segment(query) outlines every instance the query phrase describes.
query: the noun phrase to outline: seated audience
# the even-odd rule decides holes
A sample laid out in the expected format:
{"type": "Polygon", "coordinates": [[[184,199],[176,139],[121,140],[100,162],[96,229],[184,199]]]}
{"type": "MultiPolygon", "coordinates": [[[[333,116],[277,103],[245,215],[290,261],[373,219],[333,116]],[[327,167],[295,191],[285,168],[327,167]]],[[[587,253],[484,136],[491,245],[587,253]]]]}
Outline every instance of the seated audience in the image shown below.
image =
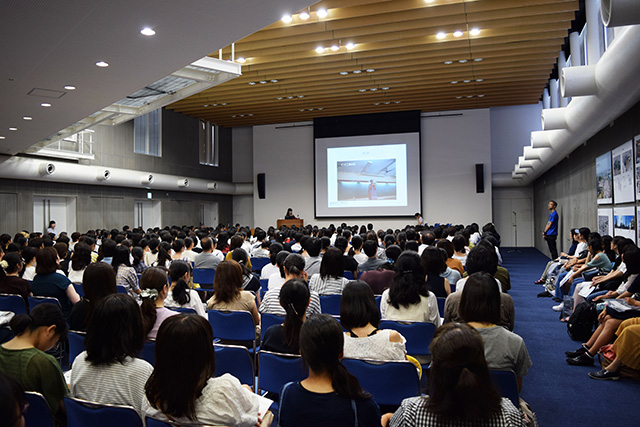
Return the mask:
{"type": "Polygon", "coordinates": [[[9,252],[2,257],[0,263],[0,293],[19,295],[22,297],[25,303],[25,307],[28,312],[28,298],[31,294],[31,286],[29,282],[19,277],[19,274],[23,267],[23,262],[19,252],[9,252]]]}
{"type": "Polygon", "coordinates": [[[38,251],[36,257],[36,275],[31,284],[31,289],[34,296],[41,296],[57,298],[62,308],[64,314],[68,317],[71,311],[72,306],[81,299],[67,277],[57,272],[58,267],[58,255],[53,247],[47,247],[38,251]]]}
{"type": "Polygon", "coordinates": [[[155,340],[160,326],[166,319],[177,314],[177,313],[164,307],[164,302],[168,294],[169,285],[167,275],[164,269],[156,267],[146,269],[140,278],[141,296],[142,302],[140,307],[142,312],[144,333],[147,341],[155,340]]]}
{"type": "Polygon", "coordinates": [[[130,263],[130,252],[128,248],[122,245],[120,245],[115,248],[111,264],[116,273],[116,285],[124,287],[129,295],[137,299],[141,291],[139,286],[137,273],[130,263]]]}
{"type": "Polygon", "coordinates": [[[441,276],[447,269],[446,263],[442,256],[442,254],[437,247],[427,247],[420,256],[422,268],[426,274],[425,280],[428,289],[438,297],[446,298],[451,292],[450,284],[449,281],[441,276]]]}
{"type": "Polygon", "coordinates": [[[319,273],[322,259],[321,253],[323,245],[321,240],[316,237],[313,237],[306,240],[305,246],[305,250],[309,256],[305,260],[305,270],[310,277],[314,274],[319,273]]]}
{"type": "Polygon", "coordinates": [[[2,425],[9,427],[25,427],[25,420],[24,416],[28,409],[28,405],[25,399],[24,391],[20,384],[6,375],[0,374],[0,419],[4,421],[2,425]]]}
{"type": "Polygon", "coordinates": [[[260,319],[260,315],[256,306],[255,295],[251,292],[242,289],[242,268],[238,263],[232,260],[225,260],[218,265],[214,279],[214,285],[215,293],[207,302],[208,309],[221,310],[233,310],[246,311],[250,313],[259,333],[260,319]]]}
{"type": "Polygon", "coordinates": [[[83,277],[82,287],[84,296],[78,303],[74,304],[73,308],[69,317],[69,325],[71,330],[78,331],[86,331],[92,314],[98,302],[103,298],[117,292],[116,283],[116,276],[112,267],[104,263],[93,263],[86,267],[83,277]]]}
{"type": "Polygon", "coordinates": [[[262,269],[260,279],[269,279],[272,274],[279,273],[279,269],[276,263],[276,257],[279,252],[283,250],[282,244],[276,242],[269,245],[269,253],[270,263],[266,264],[262,269]]]}
{"type": "Polygon", "coordinates": [[[465,272],[464,268],[460,260],[453,258],[455,252],[454,248],[453,243],[446,239],[441,239],[436,243],[436,247],[444,249],[447,253],[448,259],[447,257],[446,263],[448,267],[455,270],[459,272],[460,275],[463,275],[465,272]]]}
{"type": "Polygon", "coordinates": [[[309,284],[310,290],[322,295],[328,295],[341,294],[344,287],[349,281],[344,276],[344,257],[342,251],[336,248],[328,248],[322,258],[320,268],[320,272],[312,275],[309,284]]]}
{"type": "Polygon", "coordinates": [[[143,415],[163,421],[189,425],[194,423],[246,427],[260,425],[258,396],[252,393],[248,386],[242,386],[238,380],[229,374],[214,378],[215,360],[213,345],[213,332],[209,322],[200,316],[189,314],[180,314],[169,319],[161,325],[156,343],[154,370],[146,384],[143,402],[143,415]]]}
{"type": "MultiPolygon", "coordinates": [[[[274,289],[279,289],[284,283],[287,280],[286,277],[285,271],[283,267],[284,262],[291,253],[285,250],[281,250],[276,256],[276,266],[278,267],[278,271],[270,276],[268,282],[268,286],[267,286],[269,290],[274,289]]],[[[305,271],[304,280],[306,281],[308,280],[308,276],[305,271]]]]}
{"type": "Polygon", "coordinates": [[[273,325],[265,331],[264,338],[261,344],[261,349],[280,353],[295,354],[299,354],[299,337],[300,329],[306,318],[306,311],[310,301],[310,294],[308,286],[301,280],[297,279],[293,279],[286,282],[280,290],[279,297],[280,306],[284,309],[286,313],[284,322],[279,325],[273,325]]]}
{"type": "Polygon", "coordinates": [[[599,371],[588,373],[591,378],[601,380],[616,380],[620,378],[620,369],[624,366],[640,372],[640,316],[622,321],[616,332],[617,338],[613,344],[612,348],[615,354],[615,359],[608,365],[599,371]]]}
{"type": "Polygon", "coordinates": [[[215,270],[220,261],[220,258],[213,254],[213,248],[214,242],[210,237],[206,237],[201,240],[202,252],[195,257],[194,268],[203,269],[211,269],[215,270]]]}
{"type": "Polygon", "coordinates": [[[131,250],[131,255],[133,260],[132,262],[132,266],[137,274],[142,274],[148,267],[144,261],[144,255],[145,253],[142,247],[134,246],[131,250]]]}
{"type": "Polygon", "coordinates": [[[468,245],[468,240],[461,234],[456,234],[451,241],[454,247],[454,253],[451,257],[460,261],[463,267],[465,266],[467,254],[466,249],[468,245]]]}
{"type": "MultiPolygon", "coordinates": [[[[483,245],[482,240],[468,253],[466,265],[468,275],[478,272],[486,272],[493,276],[495,275],[498,267],[498,261],[497,256],[494,250],[488,247],[483,245]]],[[[462,292],[468,277],[464,277],[456,283],[456,292],[462,292]]],[[[496,284],[502,292],[502,283],[497,279],[495,279],[496,284]]]]}
{"type": "Polygon", "coordinates": [[[280,403],[278,425],[284,427],[302,426],[315,427],[354,425],[358,427],[380,426],[380,410],[369,394],[362,390],[357,379],[347,371],[340,361],[343,352],[344,338],[340,325],[333,317],[326,315],[315,315],[309,317],[302,326],[300,333],[300,353],[309,369],[309,376],[303,381],[285,384],[280,393],[280,403]]]}
{"type": "Polygon", "coordinates": [[[158,256],[156,260],[151,264],[154,267],[160,267],[168,269],[172,261],[170,253],[171,249],[171,245],[167,242],[161,241],[158,247],[158,256]]]}
{"type": "Polygon", "coordinates": [[[259,291],[261,286],[258,278],[252,272],[249,266],[249,258],[246,251],[240,248],[235,248],[231,253],[231,259],[237,262],[241,266],[242,272],[242,289],[254,292],[254,293],[259,291]]]}
{"type": "Polygon", "coordinates": [[[363,272],[376,269],[382,265],[386,263],[386,255],[384,259],[382,259],[378,256],[378,249],[377,241],[367,239],[363,244],[363,248],[364,252],[368,259],[362,263],[358,265],[358,271],[363,272]]]}
{"type": "Polygon", "coordinates": [[[85,340],[85,350],[77,356],[73,364],[70,389],[73,397],[106,404],[132,405],[138,413],[142,415],[142,403],[145,385],[154,368],[146,361],[138,358],[144,341],[141,312],[135,299],[126,294],[114,294],[105,297],[97,303],[90,321],[85,340]]]}
{"type": "Polygon", "coordinates": [[[82,283],[83,279],[83,275],[86,268],[91,262],[91,248],[86,243],[78,242],[75,247],[71,260],[68,275],[69,280],[74,283],[82,283]]]}
{"type": "Polygon", "coordinates": [[[184,240],[179,238],[172,241],[171,248],[173,252],[171,256],[171,260],[172,262],[177,260],[189,263],[192,260],[187,256],[184,253],[186,249],[184,240]]]}
{"type": "Polygon", "coordinates": [[[380,330],[380,313],[376,304],[374,295],[370,287],[364,281],[350,281],[343,291],[341,300],[340,315],[340,323],[345,330],[344,347],[344,357],[351,358],[375,359],[382,360],[406,360],[406,339],[396,331],[388,329],[380,330]]]}
{"type": "Polygon", "coordinates": [[[398,410],[393,414],[385,414],[382,418],[382,426],[400,427],[410,425],[420,427],[440,426],[449,427],[470,425],[491,427],[496,426],[526,426],[521,413],[508,398],[501,398],[493,385],[484,355],[483,341],[480,335],[468,325],[448,322],[436,331],[430,347],[433,357],[430,369],[428,396],[404,399],[398,410]]]}
{"type": "Polygon", "coordinates": [[[29,246],[22,248],[21,255],[24,262],[24,270],[22,273],[21,277],[26,280],[32,282],[36,274],[36,256],[39,249],[29,246]]]}
{"type": "Polygon", "coordinates": [[[171,279],[171,285],[169,288],[169,292],[165,301],[165,307],[170,308],[190,308],[200,315],[206,318],[205,307],[197,291],[189,288],[189,284],[191,273],[191,268],[188,263],[181,261],[173,261],[169,269],[169,275],[171,279]]]}

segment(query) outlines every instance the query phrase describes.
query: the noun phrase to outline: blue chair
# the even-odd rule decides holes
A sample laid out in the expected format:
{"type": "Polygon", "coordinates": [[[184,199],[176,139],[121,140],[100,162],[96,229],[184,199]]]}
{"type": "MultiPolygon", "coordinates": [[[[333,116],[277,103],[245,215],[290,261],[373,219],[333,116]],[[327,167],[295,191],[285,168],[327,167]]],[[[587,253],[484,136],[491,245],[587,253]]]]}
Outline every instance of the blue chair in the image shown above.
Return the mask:
{"type": "Polygon", "coordinates": [[[399,406],[403,399],[411,397],[420,396],[420,385],[418,373],[415,365],[407,360],[397,361],[385,361],[383,364],[378,361],[371,361],[346,358],[342,360],[343,364],[351,374],[357,377],[362,388],[371,394],[378,405],[399,406]]]}
{"type": "Polygon", "coordinates": [[[250,262],[252,266],[252,271],[259,272],[261,272],[262,268],[271,262],[269,257],[250,257],[250,262]]]}
{"type": "Polygon", "coordinates": [[[382,296],[380,295],[375,295],[375,299],[378,310],[380,311],[381,300],[382,296]]]}
{"type": "Polygon", "coordinates": [[[250,352],[254,355],[257,350],[255,342],[255,326],[253,318],[249,312],[245,311],[209,310],[208,315],[209,322],[213,329],[213,336],[219,340],[230,341],[247,341],[252,343],[253,351],[250,352]]]}
{"type": "Polygon", "coordinates": [[[80,297],[84,297],[84,291],[81,283],[74,283],[72,284],[77,293],[80,297]]]}
{"type": "Polygon", "coordinates": [[[71,368],[73,363],[75,359],[79,354],[85,350],[85,339],[86,333],[79,331],[69,331],[68,335],[69,345],[69,368],[71,368]]]}
{"type": "Polygon", "coordinates": [[[353,273],[350,271],[344,271],[343,276],[349,280],[351,281],[354,280],[353,273]]]}
{"type": "Polygon", "coordinates": [[[320,299],[321,311],[324,314],[336,315],[340,316],[340,307],[341,295],[320,295],[319,298],[320,299]]]}
{"type": "MultiPolygon", "coordinates": [[[[285,354],[267,351],[260,351],[258,354],[258,364],[259,368],[258,377],[258,390],[264,392],[270,392],[279,394],[282,387],[289,382],[303,381],[308,375],[308,369],[303,363],[302,358],[298,355],[285,354]]],[[[271,406],[271,410],[275,413],[278,409],[278,403],[276,402],[271,406]]]]}
{"type": "Polygon", "coordinates": [[[217,377],[222,375],[228,373],[237,378],[243,384],[250,385],[253,390],[255,386],[255,371],[252,357],[247,348],[239,345],[232,345],[214,344],[215,362],[215,371],[214,375],[217,377]]]}
{"type": "Polygon", "coordinates": [[[265,291],[265,293],[268,289],[268,283],[269,279],[260,279],[261,289],[265,291]]]}
{"type": "Polygon", "coordinates": [[[452,293],[456,292],[456,285],[454,284],[450,284],[450,288],[451,292],[452,293]]]}
{"type": "Polygon", "coordinates": [[[490,370],[491,378],[492,376],[493,383],[497,390],[501,395],[503,397],[509,398],[517,409],[519,406],[519,396],[517,378],[515,372],[510,370],[506,371],[496,370],[490,370]]]}
{"type": "Polygon", "coordinates": [[[171,427],[174,425],[161,421],[157,420],[147,416],[145,419],[146,425],[148,427],[171,427]]]}
{"type": "Polygon", "coordinates": [[[445,307],[446,298],[440,297],[439,298],[438,296],[437,301],[440,317],[442,318],[444,317],[445,307]]]}
{"type": "Polygon", "coordinates": [[[179,307],[175,308],[171,307],[166,307],[169,309],[173,311],[184,313],[193,314],[197,314],[195,310],[195,309],[187,307],[179,307]]]}
{"type": "Polygon", "coordinates": [[[67,427],[83,427],[87,426],[96,427],[110,427],[115,426],[142,427],[142,421],[138,414],[132,406],[104,404],[82,400],[75,398],[65,397],[64,402],[67,415],[67,427]]]}
{"type": "Polygon", "coordinates": [[[126,294],[128,293],[126,287],[122,285],[117,285],[117,293],[122,294],[126,294]]]}
{"type": "Polygon", "coordinates": [[[380,329],[392,329],[397,331],[407,339],[406,347],[407,353],[408,354],[415,357],[418,356],[426,356],[430,355],[429,346],[432,340],[436,328],[434,324],[425,322],[400,322],[388,320],[382,320],[380,323],[380,329]]]}
{"type": "Polygon", "coordinates": [[[51,303],[56,304],[60,307],[60,304],[57,298],[52,297],[30,296],[28,298],[29,310],[31,311],[36,306],[43,303],[51,303]]]}
{"type": "Polygon", "coordinates": [[[215,274],[215,269],[202,269],[194,268],[192,274],[193,282],[199,284],[201,288],[213,289],[213,286],[215,274]]]}
{"type": "Polygon", "coordinates": [[[270,326],[282,324],[284,321],[285,317],[269,313],[261,313],[261,339],[264,340],[264,335],[266,331],[270,326]]]}
{"type": "Polygon", "coordinates": [[[27,391],[25,394],[25,401],[29,404],[29,408],[25,416],[25,427],[54,427],[54,417],[46,400],[43,395],[37,392],[31,392],[27,391]]]}
{"type": "Polygon", "coordinates": [[[0,294],[0,311],[9,311],[15,314],[21,314],[26,313],[26,307],[24,299],[20,295],[10,294],[6,294],[2,293],[4,294],[0,294]]]}
{"type": "Polygon", "coordinates": [[[155,341],[151,341],[149,342],[145,342],[142,350],[140,356],[141,359],[145,360],[152,365],[155,365],[155,341]]]}

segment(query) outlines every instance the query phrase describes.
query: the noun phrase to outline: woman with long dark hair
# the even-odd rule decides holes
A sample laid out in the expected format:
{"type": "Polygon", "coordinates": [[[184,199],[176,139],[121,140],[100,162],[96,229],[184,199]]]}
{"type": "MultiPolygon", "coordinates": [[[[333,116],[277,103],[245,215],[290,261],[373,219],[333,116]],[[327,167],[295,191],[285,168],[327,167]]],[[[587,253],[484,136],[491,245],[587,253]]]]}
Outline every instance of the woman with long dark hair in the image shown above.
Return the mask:
{"type": "Polygon", "coordinates": [[[281,307],[285,310],[286,314],[284,322],[279,325],[274,325],[270,327],[265,331],[264,338],[261,345],[261,349],[275,352],[297,354],[299,353],[299,339],[300,329],[306,318],[306,311],[310,301],[310,292],[307,285],[301,280],[297,279],[293,279],[286,282],[280,290],[279,299],[281,307]]]}
{"type": "Polygon", "coordinates": [[[189,283],[191,274],[191,269],[190,264],[182,261],[173,261],[169,269],[169,275],[171,279],[171,284],[167,298],[165,300],[165,306],[171,308],[176,308],[181,307],[194,309],[197,314],[206,317],[204,306],[197,292],[189,287],[189,283]]]}
{"type": "Polygon", "coordinates": [[[283,427],[298,426],[351,426],[356,425],[360,427],[380,425],[380,410],[369,394],[362,390],[357,379],[347,371],[341,362],[344,342],[344,335],[338,322],[331,315],[311,315],[303,324],[300,333],[300,353],[309,370],[309,376],[301,382],[285,384],[280,393],[280,405],[278,425],[283,427]]]}
{"type": "Polygon", "coordinates": [[[420,260],[420,256],[414,251],[405,251],[398,258],[395,264],[396,272],[389,289],[385,290],[382,295],[380,308],[382,319],[429,322],[439,326],[441,322],[435,295],[429,291],[424,280],[425,276],[420,260]]]}
{"type": "Polygon", "coordinates": [[[120,245],[115,248],[115,250],[111,265],[116,273],[116,284],[120,286],[124,286],[128,294],[135,298],[139,295],[141,291],[139,286],[137,274],[135,270],[131,265],[130,258],[130,251],[126,246],[120,245]]]}
{"type": "Polygon", "coordinates": [[[426,247],[420,257],[422,266],[426,274],[425,279],[428,289],[438,297],[446,298],[451,292],[450,284],[449,281],[441,276],[446,271],[447,267],[446,263],[439,248],[435,247],[426,247]]]}
{"type": "Polygon", "coordinates": [[[382,418],[383,426],[399,427],[409,425],[418,427],[453,426],[465,426],[469,425],[493,427],[508,426],[522,426],[526,425],[520,412],[508,398],[501,398],[495,389],[485,360],[482,337],[467,324],[447,323],[436,330],[431,346],[432,359],[429,375],[429,395],[425,397],[416,397],[405,399],[395,414],[386,414],[382,418]]]}
{"type": "Polygon", "coordinates": [[[172,259],[170,254],[171,246],[168,242],[162,241],[158,246],[158,255],[156,260],[152,264],[152,266],[157,267],[167,268],[168,269],[171,263],[172,259]]]}
{"type": "Polygon", "coordinates": [[[86,268],[91,262],[91,248],[86,243],[78,242],[74,247],[74,251],[71,260],[68,275],[69,280],[74,283],[82,283],[83,279],[83,275],[86,268]]]}
{"type": "Polygon", "coordinates": [[[71,329],[77,331],[86,331],[89,323],[90,318],[98,302],[105,297],[117,292],[115,271],[107,263],[91,263],[84,271],[82,286],[84,296],[73,308],[69,317],[69,324],[71,329]]]}
{"type": "Polygon", "coordinates": [[[28,310],[28,298],[31,294],[31,287],[28,281],[18,277],[23,267],[23,262],[19,252],[9,252],[4,255],[0,264],[0,293],[14,294],[19,295],[24,299],[26,309],[28,310]]]}
{"type": "Polygon", "coordinates": [[[177,313],[164,307],[164,302],[168,294],[168,280],[166,270],[157,267],[147,268],[140,278],[141,296],[142,302],[140,307],[142,312],[143,322],[143,328],[147,340],[155,340],[159,328],[162,322],[166,319],[177,314],[177,313]]]}
{"type": "Polygon", "coordinates": [[[343,251],[334,247],[327,249],[324,254],[320,265],[320,272],[312,275],[309,284],[311,290],[321,295],[341,294],[348,281],[344,276],[344,258],[343,251]]]}
{"type": "Polygon", "coordinates": [[[79,301],[80,297],[75,290],[70,281],[65,275],[58,272],[59,264],[58,252],[52,247],[48,247],[38,250],[36,257],[36,275],[31,284],[31,290],[35,296],[41,296],[57,298],[61,306],[65,316],[69,316],[73,305],[79,301]]]}
{"type": "Polygon", "coordinates": [[[255,300],[255,295],[251,292],[242,290],[242,270],[239,264],[232,260],[225,260],[218,265],[214,279],[214,295],[208,300],[207,305],[209,309],[224,310],[236,310],[247,311],[251,314],[256,326],[260,326],[260,317],[255,300]]]}
{"type": "Polygon", "coordinates": [[[235,248],[231,253],[231,259],[237,262],[240,266],[242,270],[242,277],[243,281],[242,285],[242,289],[249,291],[256,292],[260,291],[260,282],[258,278],[253,274],[251,269],[249,257],[244,249],[240,248],[235,248]]]}
{"type": "Polygon", "coordinates": [[[195,423],[249,427],[259,425],[258,410],[259,405],[258,396],[252,393],[248,387],[242,386],[238,380],[229,374],[214,378],[215,360],[213,345],[213,332],[209,322],[200,316],[189,314],[180,314],[165,321],[160,327],[156,343],[156,358],[154,370],[146,385],[143,406],[143,415],[165,421],[172,421],[183,424],[195,423]]]}

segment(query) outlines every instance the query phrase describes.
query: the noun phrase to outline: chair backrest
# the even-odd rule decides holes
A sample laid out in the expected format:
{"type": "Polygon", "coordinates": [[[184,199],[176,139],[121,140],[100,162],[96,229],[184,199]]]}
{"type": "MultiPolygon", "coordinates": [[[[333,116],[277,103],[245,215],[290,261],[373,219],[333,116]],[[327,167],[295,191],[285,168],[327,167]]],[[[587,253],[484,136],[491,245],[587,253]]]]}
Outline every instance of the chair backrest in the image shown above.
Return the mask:
{"type": "Polygon", "coordinates": [[[54,418],[49,406],[42,394],[35,392],[26,391],[25,394],[25,400],[29,405],[29,409],[25,415],[25,427],[54,427],[54,418]]]}
{"type": "Polygon", "coordinates": [[[252,266],[252,270],[256,272],[260,272],[264,266],[271,262],[269,257],[250,257],[250,262],[252,266]]]}
{"type": "Polygon", "coordinates": [[[347,271],[345,270],[343,274],[344,277],[351,281],[352,280],[354,280],[353,273],[351,271],[347,271]]]}
{"type": "Polygon", "coordinates": [[[279,394],[281,388],[289,382],[304,380],[308,375],[308,369],[303,365],[302,358],[297,355],[290,355],[260,350],[258,353],[258,364],[259,368],[258,377],[258,389],[279,394]]]}
{"type": "Polygon", "coordinates": [[[452,293],[456,292],[456,284],[450,284],[450,289],[451,293],[452,293]]]}
{"type": "Polygon", "coordinates": [[[375,301],[378,309],[380,312],[380,308],[382,296],[380,295],[375,295],[375,301]]]}
{"type": "Polygon", "coordinates": [[[148,427],[172,427],[172,424],[169,424],[165,422],[157,420],[147,416],[145,419],[146,425],[148,427]]]}
{"type": "Polygon", "coordinates": [[[173,311],[184,313],[192,314],[196,314],[196,313],[195,309],[188,307],[166,307],[169,309],[173,311]]]}
{"type": "Polygon", "coordinates": [[[80,297],[84,297],[84,291],[81,283],[73,283],[73,286],[76,291],[76,292],[80,297]]]}
{"type": "Polygon", "coordinates": [[[515,372],[510,370],[506,371],[498,370],[489,370],[495,387],[502,397],[509,398],[518,409],[519,406],[519,398],[517,378],[515,372]]]}
{"type": "Polygon", "coordinates": [[[60,307],[60,304],[57,298],[52,297],[30,296],[28,299],[29,309],[30,311],[36,306],[43,303],[52,303],[56,304],[60,307]]]}
{"type": "Polygon", "coordinates": [[[149,342],[145,342],[143,346],[143,348],[140,355],[140,358],[146,361],[152,365],[155,365],[155,341],[151,341],[149,342]]]}
{"type": "Polygon", "coordinates": [[[395,406],[400,405],[403,399],[411,397],[420,396],[420,382],[417,369],[415,365],[407,360],[399,361],[386,361],[382,363],[379,361],[372,361],[344,358],[342,362],[349,372],[358,378],[361,386],[364,390],[372,394],[375,401],[380,405],[391,405],[395,406]]]}
{"type": "Polygon", "coordinates": [[[341,295],[320,295],[319,298],[320,299],[321,311],[324,314],[336,315],[340,316],[340,307],[341,295]]]}
{"type": "Polygon", "coordinates": [[[255,383],[255,371],[251,355],[246,347],[238,345],[230,345],[214,344],[215,362],[215,377],[228,373],[237,378],[243,384],[250,385],[253,390],[255,383]]]}
{"type": "Polygon", "coordinates": [[[264,335],[266,331],[270,326],[282,324],[284,321],[285,317],[269,313],[261,313],[261,338],[264,339],[264,335]]]}
{"type": "Polygon", "coordinates": [[[262,290],[264,290],[266,292],[268,289],[268,285],[269,279],[260,279],[261,289],[262,290]]]}
{"type": "Polygon", "coordinates": [[[412,356],[418,356],[429,355],[430,353],[429,347],[436,329],[434,324],[425,322],[402,322],[387,320],[382,320],[380,323],[380,329],[392,329],[397,331],[407,339],[406,347],[407,353],[412,356]]]}
{"type": "Polygon", "coordinates": [[[122,294],[126,294],[128,293],[126,287],[122,285],[117,285],[117,293],[122,294]]]}
{"type": "Polygon", "coordinates": [[[444,316],[444,312],[445,308],[446,298],[439,297],[438,296],[437,301],[439,312],[440,317],[443,318],[444,316]]]}
{"type": "Polygon", "coordinates": [[[208,318],[213,330],[213,336],[222,340],[231,340],[246,341],[255,340],[255,326],[251,314],[246,311],[234,311],[208,310],[208,318]]]}
{"type": "Polygon", "coordinates": [[[20,295],[10,294],[0,294],[0,311],[9,311],[15,314],[21,314],[26,313],[26,308],[24,299],[20,295]]]}
{"type": "Polygon", "coordinates": [[[215,269],[201,269],[195,268],[192,272],[193,282],[198,283],[201,287],[206,288],[213,288],[214,279],[215,275],[215,269]]]}
{"type": "Polygon", "coordinates": [[[79,331],[69,331],[68,335],[69,345],[69,368],[71,368],[73,363],[75,359],[79,354],[85,350],[85,339],[86,333],[79,331]]]}
{"type": "Polygon", "coordinates": [[[142,421],[140,417],[133,407],[122,405],[113,405],[87,401],[75,398],[65,397],[64,402],[67,415],[67,427],[82,427],[86,426],[97,427],[125,426],[130,427],[142,427],[142,421]]]}

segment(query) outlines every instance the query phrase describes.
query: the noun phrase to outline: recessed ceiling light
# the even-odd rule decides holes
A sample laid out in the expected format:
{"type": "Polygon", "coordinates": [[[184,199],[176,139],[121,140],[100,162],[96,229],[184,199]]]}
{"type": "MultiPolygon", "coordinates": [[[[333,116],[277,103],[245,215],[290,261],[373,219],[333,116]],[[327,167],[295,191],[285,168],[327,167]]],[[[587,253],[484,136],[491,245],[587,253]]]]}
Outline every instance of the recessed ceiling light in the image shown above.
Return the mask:
{"type": "Polygon", "coordinates": [[[436,35],[436,38],[439,39],[444,39],[446,37],[446,33],[442,32],[438,32],[436,35]]]}
{"type": "Polygon", "coordinates": [[[281,19],[283,23],[284,22],[286,24],[290,23],[292,20],[292,16],[287,14],[288,15],[284,15],[281,19]]]}
{"type": "Polygon", "coordinates": [[[321,107],[317,108],[317,110],[323,110],[324,108],[325,107],[321,107]]]}
{"type": "Polygon", "coordinates": [[[353,74],[359,74],[363,71],[361,70],[355,70],[354,69],[353,74]]]}
{"type": "Polygon", "coordinates": [[[392,102],[389,101],[384,102],[385,105],[388,105],[392,102]]]}
{"type": "Polygon", "coordinates": [[[463,80],[463,83],[469,83],[472,81],[468,79],[465,80],[463,80]]]}
{"type": "Polygon", "coordinates": [[[469,95],[465,97],[469,98],[472,98],[474,96],[472,95],[469,95]]]}
{"type": "Polygon", "coordinates": [[[313,108],[309,108],[308,111],[312,111],[315,109],[313,108]]]}
{"type": "Polygon", "coordinates": [[[387,87],[383,87],[380,89],[384,90],[388,90],[391,88],[387,87]]]}
{"type": "Polygon", "coordinates": [[[315,51],[318,53],[323,53],[325,50],[325,48],[321,46],[317,46],[319,47],[316,47],[315,51]]]}
{"type": "Polygon", "coordinates": [[[148,27],[144,27],[140,32],[142,34],[146,36],[152,36],[156,34],[156,32],[152,29],[148,27]]]}
{"type": "Polygon", "coordinates": [[[348,71],[342,71],[338,74],[343,75],[348,75],[348,71]]]}
{"type": "Polygon", "coordinates": [[[284,97],[278,97],[275,99],[280,100],[284,99],[282,98],[284,97]]]}
{"type": "Polygon", "coordinates": [[[50,107],[53,106],[49,103],[41,103],[40,105],[43,107],[50,107]]]}
{"type": "Polygon", "coordinates": [[[9,127],[8,130],[12,131],[16,131],[19,129],[16,127],[9,127]]]}
{"type": "Polygon", "coordinates": [[[356,45],[354,43],[348,42],[350,43],[347,43],[345,47],[349,50],[354,49],[356,45]]]}
{"type": "Polygon", "coordinates": [[[457,37],[461,37],[463,34],[463,32],[458,30],[453,33],[453,36],[457,38],[457,37]]]}
{"type": "Polygon", "coordinates": [[[104,68],[104,67],[108,67],[110,65],[107,62],[103,61],[98,61],[97,63],[96,61],[96,66],[104,68]]]}
{"type": "Polygon", "coordinates": [[[204,104],[203,107],[205,108],[209,107],[209,104],[204,104]]]}
{"type": "Polygon", "coordinates": [[[376,91],[379,89],[377,88],[371,88],[370,91],[376,91]]]}
{"type": "Polygon", "coordinates": [[[215,107],[219,104],[215,103],[211,105],[213,106],[214,107],[215,107]]]}
{"type": "Polygon", "coordinates": [[[457,62],[462,63],[466,63],[469,61],[465,59],[462,59],[457,62]]]}
{"type": "Polygon", "coordinates": [[[476,96],[480,98],[485,97],[485,95],[483,94],[479,95],[476,96]]]}
{"type": "Polygon", "coordinates": [[[396,101],[393,103],[397,104],[401,103],[401,101],[396,101]]]}
{"type": "Polygon", "coordinates": [[[304,95],[298,95],[298,98],[304,98],[304,95]]]}
{"type": "Polygon", "coordinates": [[[463,97],[461,96],[456,96],[456,99],[460,99],[463,97]]]}
{"type": "Polygon", "coordinates": [[[230,117],[235,118],[236,118],[236,115],[233,115],[230,117]]]}
{"type": "Polygon", "coordinates": [[[373,105],[377,106],[381,104],[378,102],[377,103],[373,103],[373,105]]]}
{"type": "Polygon", "coordinates": [[[479,35],[481,31],[479,28],[472,28],[470,31],[470,35],[475,36],[479,35]]]}
{"type": "Polygon", "coordinates": [[[253,115],[253,113],[248,114],[249,117],[252,117],[253,115]]]}
{"type": "Polygon", "coordinates": [[[428,3],[432,3],[435,1],[433,0],[425,0],[427,4],[428,3]]]}
{"type": "Polygon", "coordinates": [[[286,98],[288,99],[293,99],[293,96],[291,95],[286,98]]]}
{"type": "Polygon", "coordinates": [[[479,62],[483,61],[483,58],[474,58],[474,62],[479,62]]]}
{"type": "Polygon", "coordinates": [[[339,50],[339,46],[337,45],[333,45],[329,48],[333,51],[334,51],[334,52],[339,50]]]}
{"type": "Polygon", "coordinates": [[[266,84],[268,82],[266,80],[262,80],[258,83],[262,84],[266,84]]]}
{"type": "Polygon", "coordinates": [[[220,105],[225,106],[227,105],[227,103],[223,103],[220,105]]]}
{"type": "Polygon", "coordinates": [[[453,84],[457,84],[459,82],[457,81],[452,81],[449,83],[453,84]]]}
{"type": "Polygon", "coordinates": [[[482,82],[485,80],[483,79],[476,79],[476,82],[482,82]]]}
{"type": "Polygon", "coordinates": [[[375,69],[371,68],[369,68],[365,70],[367,71],[365,72],[370,73],[375,72],[375,69]]]}
{"type": "Polygon", "coordinates": [[[75,86],[71,85],[65,85],[64,88],[66,90],[75,90],[76,88],[75,86]]]}
{"type": "Polygon", "coordinates": [[[305,111],[305,109],[301,109],[298,111],[303,112],[305,111]]]}
{"type": "Polygon", "coordinates": [[[242,57],[238,57],[236,60],[237,62],[242,64],[246,62],[246,58],[242,57]]]}
{"type": "Polygon", "coordinates": [[[5,138],[5,136],[0,136],[0,140],[4,140],[5,138]]]}
{"type": "Polygon", "coordinates": [[[366,89],[359,89],[359,92],[366,92],[366,89]]]}
{"type": "Polygon", "coordinates": [[[248,83],[248,84],[253,86],[254,84],[255,86],[256,82],[252,82],[254,81],[248,83]]]}
{"type": "Polygon", "coordinates": [[[273,83],[277,83],[278,81],[278,79],[271,79],[270,82],[273,83]]]}
{"type": "Polygon", "coordinates": [[[449,65],[453,63],[453,61],[449,61],[451,60],[447,61],[444,61],[445,66],[446,65],[449,65]]]}
{"type": "Polygon", "coordinates": [[[304,11],[299,14],[299,18],[303,20],[305,20],[309,19],[310,16],[308,12],[304,11]]]}

